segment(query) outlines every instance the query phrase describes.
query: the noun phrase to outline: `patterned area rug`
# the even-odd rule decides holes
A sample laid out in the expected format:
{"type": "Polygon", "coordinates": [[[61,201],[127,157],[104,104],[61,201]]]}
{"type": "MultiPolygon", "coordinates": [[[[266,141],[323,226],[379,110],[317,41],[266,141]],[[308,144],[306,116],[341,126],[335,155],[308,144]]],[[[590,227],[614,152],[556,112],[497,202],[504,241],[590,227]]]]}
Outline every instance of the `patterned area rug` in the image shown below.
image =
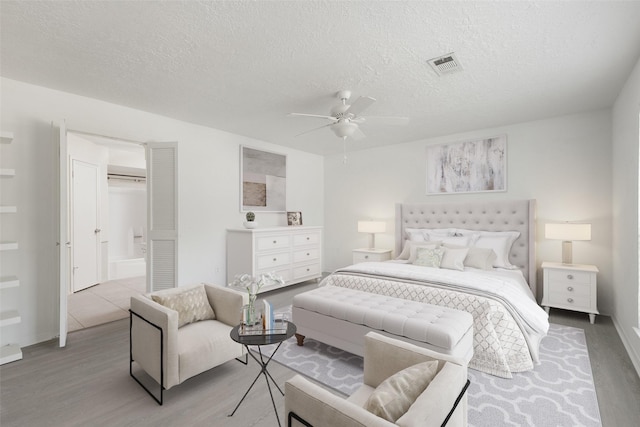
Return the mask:
{"type": "MultiPolygon", "coordinates": [[[[504,379],[469,369],[471,385],[468,391],[469,413],[469,425],[474,427],[495,426],[601,426],[600,416],[583,329],[551,324],[548,336],[542,341],[540,354],[541,364],[533,371],[514,374],[513,379],[504,379]]],[[[303,347],[297,347],[295,337],[284,342],[275,355],[274,360],[345,395],[349,395],[357,389],[362,382],[362,358],[307,338],[303,347]]],[[[264,353],[271,354],[275,346],[261,348],[264,353]]]]}

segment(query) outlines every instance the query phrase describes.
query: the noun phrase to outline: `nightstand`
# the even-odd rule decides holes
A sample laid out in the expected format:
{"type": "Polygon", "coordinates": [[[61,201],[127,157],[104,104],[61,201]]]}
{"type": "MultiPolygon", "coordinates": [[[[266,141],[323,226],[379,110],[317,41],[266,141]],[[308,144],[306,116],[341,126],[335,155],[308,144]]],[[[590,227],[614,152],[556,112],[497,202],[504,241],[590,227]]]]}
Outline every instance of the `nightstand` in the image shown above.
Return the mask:
{"type": "Polygon", "coordinates": [[[599,312],[597,308],[597,284],[596,277],[598,272],[598,268],[592,265],[568,264],[545,262],[542,263],[543,275],[543,298],[541,304],[548,314],[551,307],[583,312],[588,313],[591,324],[595,324],[595,317],[599,312]]]}
{"type": "Polygon", "coordinates": [[[386,261],[391,259],[391,249],[384,249],[364,248],[362,249],[357,249],[353,250],[353,263],[355,264],[363,262],[386,261]]]}

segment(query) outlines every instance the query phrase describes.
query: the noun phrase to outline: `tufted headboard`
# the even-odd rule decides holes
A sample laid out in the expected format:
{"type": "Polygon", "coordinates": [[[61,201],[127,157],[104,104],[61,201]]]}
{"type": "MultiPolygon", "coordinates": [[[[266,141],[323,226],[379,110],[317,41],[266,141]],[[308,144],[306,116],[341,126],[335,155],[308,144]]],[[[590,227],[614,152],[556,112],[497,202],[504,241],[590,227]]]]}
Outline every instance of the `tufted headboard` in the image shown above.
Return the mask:
{"type": "Polygon", "coordinates": [[[397,254],[401,253],[406,228],[458,228],[474,230],[497,231],[519,231],[520,235],[513,244],[509,257],[509,261],[520,268],[528,282],[533,294],[536,295],[535,229],[536,215],[536,200],[500,200],[496,201],[460,203],[426,204],[396,204],[396,212],[395,249],[397,254]]]}

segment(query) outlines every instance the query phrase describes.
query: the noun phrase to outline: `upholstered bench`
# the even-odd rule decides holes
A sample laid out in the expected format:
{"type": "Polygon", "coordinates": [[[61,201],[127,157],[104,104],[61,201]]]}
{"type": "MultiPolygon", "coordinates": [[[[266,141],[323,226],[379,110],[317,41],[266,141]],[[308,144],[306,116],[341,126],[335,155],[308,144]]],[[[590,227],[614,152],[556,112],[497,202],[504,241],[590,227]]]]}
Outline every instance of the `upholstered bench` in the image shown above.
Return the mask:
{"type": "Polygon", "coordinates": [[[364,354],[364,337],[370,330],[445,354],[463,358],[468,363],[473,355],[473,319],[470,313],[420,302],[391,297],[336,286],[323,286],[316,289],[296,295],[293,300],[292,311],[292,321],[296,324],[298,345],[303,345],[305,337],[309,337],[360,356],[364,354]]]}

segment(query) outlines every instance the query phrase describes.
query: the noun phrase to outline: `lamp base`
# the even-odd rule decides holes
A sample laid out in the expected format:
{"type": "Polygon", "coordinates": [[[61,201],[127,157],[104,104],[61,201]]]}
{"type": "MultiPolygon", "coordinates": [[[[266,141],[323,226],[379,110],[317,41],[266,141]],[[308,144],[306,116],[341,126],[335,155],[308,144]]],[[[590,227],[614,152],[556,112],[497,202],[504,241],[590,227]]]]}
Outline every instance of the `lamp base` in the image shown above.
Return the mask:
{"type": "Polygon", "coordinates": [[[565,264],[573,264],[572,259],[572,241],[563,241],[562,244],[562,263],[565,264]]]}

